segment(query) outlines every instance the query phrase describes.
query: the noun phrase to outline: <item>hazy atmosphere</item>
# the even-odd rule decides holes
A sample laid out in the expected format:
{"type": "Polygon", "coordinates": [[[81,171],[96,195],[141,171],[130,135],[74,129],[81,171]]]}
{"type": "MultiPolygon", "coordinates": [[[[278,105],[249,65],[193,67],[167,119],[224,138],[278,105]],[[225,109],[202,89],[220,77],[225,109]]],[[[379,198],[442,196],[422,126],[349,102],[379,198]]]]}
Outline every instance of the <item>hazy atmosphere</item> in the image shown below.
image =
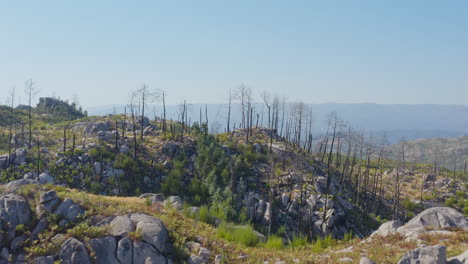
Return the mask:
{"type": "Polygon", "coordinates": [[[78,94],[84,107],[114,104],[126,104],[129,91],[146,83],[151,87],[167,90],[169,104],[181,103],[185,98],[191,103],[222,103],[225,99],[225,89],[238,87],[242,82],[258,91],[266,90],[310,103],[355,103],[368,102],[388,104],[465,104],[468,97],[468,33],[467,1],[461,1],[317,1],[136,1],[14,1],[1,3],[0,14],[0,89],[3,94],[13,86],[22,87],[25,79],[34,78],[43,95],[55,95],[71,99],[73,94],[78,94]]]}

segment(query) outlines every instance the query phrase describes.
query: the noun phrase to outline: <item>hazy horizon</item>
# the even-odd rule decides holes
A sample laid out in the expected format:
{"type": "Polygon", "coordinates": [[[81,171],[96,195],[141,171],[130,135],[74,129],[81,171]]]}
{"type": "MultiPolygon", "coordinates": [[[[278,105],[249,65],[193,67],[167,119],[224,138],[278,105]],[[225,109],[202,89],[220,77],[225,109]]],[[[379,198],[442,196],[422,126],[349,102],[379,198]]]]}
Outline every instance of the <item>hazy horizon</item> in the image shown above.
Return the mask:
{"type": "Polygon", "coordinates": [[[234,89],[243,83],[254,89],[256,97],[263,90],[288,97],[291,101],[349,103],[370,102],[380,104],[435,104],[466,105],[468,96],[468,35],[466,31],[468,24],[468,1],[452,1],[448,4],[438,1],[397,1],[387,2],[365,1],[357,3],[342,1],[338,3],[301,1],[290,2],[272,1],[242,1],[230,2],[208,1],[185,1],[179,2],[147,1],[130,2],[122,1],[90,1],[68,2],[48,0],[37,2],[11,2],[1,4],[0,13],[0,60],[0,92],[5,96],[14,85],[21,96],[25,81],[31,77],[41,90],[41,96],[55,95],[68,99],[77,93],[84,108],[117,103],[125,104],[130,91],[139,88],[144,82],[154,89],[163,89],[168,93],[167,104],[177,104],[186,99],[192,103],[220,103],[225,101],[227,88],[234,89]]]}

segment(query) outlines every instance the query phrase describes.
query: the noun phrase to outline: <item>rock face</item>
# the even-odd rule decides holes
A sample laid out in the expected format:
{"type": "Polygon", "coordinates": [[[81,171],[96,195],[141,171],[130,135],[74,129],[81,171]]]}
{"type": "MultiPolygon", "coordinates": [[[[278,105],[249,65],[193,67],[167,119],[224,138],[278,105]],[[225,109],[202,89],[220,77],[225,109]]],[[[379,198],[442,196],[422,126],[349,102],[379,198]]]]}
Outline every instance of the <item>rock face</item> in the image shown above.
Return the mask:
{"type": "Polygon", "coordinates": [[[96,264],[119,264],[119,262],[116,257],[115,253],[117,248],[117,244],[115,238],[112,236],[107,236],[107,237],[91,239],[89,242],[92,248],[95,253],[96,260],[96,264]]]}
{"type": "Polygon", "coordinates": [[[460,213],[456,210],[452,208],[446,207],[436,207],[425,210],[416,216],[403,226],[398,228],[397,231],[408,236],[417,234],[422,231],[427,227],[439,229],[451,227],[457,227],[468,231],[468,222],[464,215],[460,213]]]}
{"type": "Polygon", "coordinates": [[[84,210],[78,205],[74,203],[71,199],[67,198],[55,209],[54,214],[63,216],[65,220],[70,221],[74,221],[78,220],[78,218],[84,215],[84,210]]]}
{"type": "Polygon", "coordinates": [[[22,196],[15,194],[7,194],[0,197],[0,218],[3,225],[2,229],[6,234],[6,238],[10,241],[14,239],[16,234],[16,227],[19,225],[26,225],[30,223],[31,219],[31,214],[29,206],[26,200],[22,196]]]}
{"type": "Polygon", "coordinates": [[[402,222],[397,220],[392,220],[394,221],[390,221],[386,222],[379,227],[371,236],[379,235],[384,236],[386,236],[396,232],[398,228],[402,226],[403,224],[402,222]]]}
{"type": "Polygon", "coordinates": [[[91,264],[91,261],[88,253],[83,243],[79,241],[74,238],[70,238],[67,240],[61,245],[59,253],[59,259],[62,260],[62,263],[67,264],[91,264]]]}
{"type": "Polygon", "coordinates": [[[442,245],[436,245],[434,246],[428,246],[415,249],[410,251],[406,253],[403,257],[397,264],[446,264],[446,247],[442,245]]]}
{"type": "Polygon", "coordinates": [[[12,181],[5,185],[4,188],[4,192],[7,193],[13,193],[17,191],[21,186],[32,184],[39,184],[39,182],[35,180],[29,179],[19,179],[21,180],[12,181]]]}
{"type": "Polygon", "coordinates": [[[109,224],[111,236],[100,238],[90,240],[90,244],[93,249],[96,259],[96,263],[143,263],[166,263],[166,256],[171,253],[169,244],[170,244],[168,231],[160,219],[144,214],[138,213],[114,217],[111,221],[106,219],[102,221],[109,224]],[[132,242],[127,236],[133,231],[140,240],[132,242]]]}

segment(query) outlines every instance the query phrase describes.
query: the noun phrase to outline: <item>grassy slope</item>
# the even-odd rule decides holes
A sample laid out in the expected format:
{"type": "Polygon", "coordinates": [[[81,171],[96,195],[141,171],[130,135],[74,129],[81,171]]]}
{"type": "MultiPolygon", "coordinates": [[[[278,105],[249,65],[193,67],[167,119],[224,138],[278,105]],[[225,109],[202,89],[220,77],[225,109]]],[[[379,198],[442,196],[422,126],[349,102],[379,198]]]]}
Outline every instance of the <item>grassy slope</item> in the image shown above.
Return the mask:
{"type": "MultiPolygon", "coordinates": [[[[366,242],[359,239],[354,239],[348,242],[336,242],[328,248],[321,250],[311,243],[299,248],[285,248],[280,250],[264,248],[260,246],[254,247],[247,247],[237,243],[218,238],[216,230],[213,226],[186,217],[182,214],[170,209],[165,209],[159,204],[149,205],[145,200],[134,197],[119,197],[99,196],[61,187],[49,185],[43,187],[31,185],[20,188],[19,193],[28,197],[32,207],[38,200],[39,194],[46,189],[55,189],[61,198],[71,198],[86,209],[86,218],[97,215],[105,216],[126,214],[136,212],[141,212],[160,217],[170,231],[171,238],[179,252],[186,241],[196,240],[200,241],[204,247],[211,249],[213,259],[216,254],[222,254],[225,258],[225,263],[261,263],[265,261],[274,262],[280,260],[290,263],[339,263],[339,259],[345,257],[351,257],[355,263],[359,263],[360,255],[364,254],[378,263],[396,263],[405,252],[417,247],[416,242],[408,242],[398,235],[393,235],[385,238],[375,237],[372,242],[366,242]],[[353,250],[345,250],[352,246],[353,250]],[[247,258],[237,258],[241,255],[247,258]]],[[[448,247],[448,256],[454,256],[468,249],[468,231],[457,230],[454,235],[433,235],[424,237],[424,244],[430,245],[443,243],[448,247]]],[[[59,228],[52,224],[39,244],[41,248],[51,244],[51,238],[56,234],[61,232],[69,236],[81,236],[85,240],[97,236],[105,235],[105,231],[99,231],[88,229],[82,229],[67,227],[74,231],[59,228]]],[[[178,253],[181,258],[183,253],[178,253]]]]}

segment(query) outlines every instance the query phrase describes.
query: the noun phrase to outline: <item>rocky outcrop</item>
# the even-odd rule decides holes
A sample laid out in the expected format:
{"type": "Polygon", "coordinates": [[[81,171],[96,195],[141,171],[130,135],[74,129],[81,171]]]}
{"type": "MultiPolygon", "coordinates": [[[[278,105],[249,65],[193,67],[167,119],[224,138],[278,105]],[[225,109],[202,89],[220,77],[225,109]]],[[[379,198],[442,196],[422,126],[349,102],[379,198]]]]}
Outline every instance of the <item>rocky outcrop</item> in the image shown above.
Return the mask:
{"type": "Polygon", "coordinates": [[[446,247],[442,245],[437,245],[433,246],[427,246],[415,249],[408,252],[401,258],[398,264],[446,264],[446,247]]]}
{"type": "Polygon", "coordinates": [[[3,186],[3,191],[6,193],[13,193],[17,191],[21,186],[33,184],[39,184],[39,182],[35,180],[29,179],[22,179],[18,180],[12,181],[3,186]]]}
{"type": "Polygon", "coordinates": [[[110,219],[107,218],[101,221],[102,224],[108,224],[110,236],[89,240],[96,259],[96,263],[165,263],[171,253],[171,244],[169,240],[169,234],[163,222],[159,219],[145,214],[137,213],[113,217],[110,219]],[[128,238],[133,235],[135,242],[128,238]]]}
{"type": "Polygon", "coordinates": [[[163,154],[171,158],[175,158],[179,152],[180,151],[180,147],[178,144],[171,142],[170,142],[163,145],[161,150],[163,154]]]}
{"type": "Polygon", "coordinates": [[[139,196],[140,199],[149,199],[150,202],[153,203],[159,202],[160,203],[164,202],[164,195],[162,194],[146,193],[139,196]]]}
{"type": "Polygon", "coordinates": [[[116,239],[112,236],[108,236],[106,237],[91,239],[89,242],[94,252],[95,252],[96,264],[114,264],[112,263],[118,264],[119,262],[117,259],[116,254],[117,246],[116,239]]]}
{"type": "Polygon", "coordinates": [[[398,228],[402,226],[403,224],[401,221],[397,220],[394,220],[386,222],[380,226],[377,230],[372,233],[371,237],[376,235],[385,236],[389,235],[396,232],[398,228]]]}
{"type": "Polygon", "coordinates": [[[416,238],[421,233],[426,232],[427,228],[436,229],[430,232],[442,232],[437,230],[456,227],[464,230],[468,230],[468,220],[463,214],[452,208],[446,207],[435,207],[426,210],[417,215],[404,225],[399,221],[390,221],[381,225],[371,236],[377,235],[386,236],[397,232],[411,238],[416,238]]]}
{"type": "Polygon", "coordinates": [[[70,238],[67,240],[61,245],[59,253],[59,258],[62,262],[64,264],[91,264],[91,261],[88,253],[83,243],[78,240],[74,238],[70,238]]]}
{"type": "Polygon", "coordinates": [[[440,229],[452,227],[457,227],[468,231],[468,221],[466,217],[455,209],[447,207],[435,207],[426,210],[422,212],[413,218],[407,223],[397,229],[397,232],[401,233],[407,236],[411,236],[416,235],[421,232],[430,227],[431,228],[440,229]]]}
{"type": "Polygon", "coordinates": [[[181,198],[178,196],[169,196],[163,203],[163,205],[166,207],[172,208],[177,210],[181,210],[183,206],[183,202],[181,198]]]}
{"type": "Polygon", "coordinates": [[[22,225],[27,225],[31,222],[32,218],[29,206],[27,202],[22,196],[15,194],[7,194],[0,197],[0,209],[1,229],[4,234],[0,236],[4,238],[0,240],[12,241],[16,236],[16,230],[17,226],[22,225]]]}

